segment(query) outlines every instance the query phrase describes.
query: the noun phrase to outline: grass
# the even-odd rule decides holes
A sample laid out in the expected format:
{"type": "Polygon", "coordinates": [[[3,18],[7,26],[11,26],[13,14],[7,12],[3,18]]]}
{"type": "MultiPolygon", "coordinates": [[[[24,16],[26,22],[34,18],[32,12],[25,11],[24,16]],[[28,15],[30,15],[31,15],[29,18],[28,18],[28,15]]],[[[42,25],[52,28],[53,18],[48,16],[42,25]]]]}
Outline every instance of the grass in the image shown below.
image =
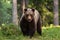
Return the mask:
{"type": "Polygon", "coordinates": [[[36,32],[32,38],[32,39],[28,38],[30,37],[24,36],[22,34],[15,36],[17,35],[7,36],[2,35],[1,31],[0,34],[0,40],[60,40],[60,27],[54,27],[50,28],[42,28],[42,36],[41,36],[37,33],[36,32]]]}
{"type": "Polygon", "coordinates": [[[42,40],[60,40],[60,28],[58,27],[54,27],[56,28],[51,28],[43,29],[43,31],[42,40]]]}

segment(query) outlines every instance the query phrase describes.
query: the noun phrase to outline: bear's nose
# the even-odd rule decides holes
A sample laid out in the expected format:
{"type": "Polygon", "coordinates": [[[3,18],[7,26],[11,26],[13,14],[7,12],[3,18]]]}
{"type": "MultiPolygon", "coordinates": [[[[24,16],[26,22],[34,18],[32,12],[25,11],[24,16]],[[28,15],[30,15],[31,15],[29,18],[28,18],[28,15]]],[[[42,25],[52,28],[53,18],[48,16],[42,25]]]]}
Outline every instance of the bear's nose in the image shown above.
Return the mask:
{"type": "Polygon", "coordinates": [[[28,16],[29,21],[31,18],[31,16],[28,16]]]}

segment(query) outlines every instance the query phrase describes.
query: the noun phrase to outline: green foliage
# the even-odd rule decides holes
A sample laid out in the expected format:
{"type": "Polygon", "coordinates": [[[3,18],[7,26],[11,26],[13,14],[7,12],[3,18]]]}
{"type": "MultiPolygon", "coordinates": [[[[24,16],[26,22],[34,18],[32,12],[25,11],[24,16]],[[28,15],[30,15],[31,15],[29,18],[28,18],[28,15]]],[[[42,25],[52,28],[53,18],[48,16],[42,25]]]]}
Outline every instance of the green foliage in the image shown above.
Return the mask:
{"type": "Polygon", "coordinates": [[[22,33],[17,28],[14,24],[9,24],[9,26],[7,24],[2,24],[2,27],[0,26],[0,40],[60,40],[60,26],[57,27],[51,24],[50,26],[44,27],[42,28],[42,36],[40,36],[38,33],[35,33],[34,36],[30,39],[29,36],[23,36],[22,33]],[[18,32],[16,33],[16,32],[14,32],[16,27],[16,30],[18,30],[18,32]],[[12,34],[10,34],[11,30],[13,31],[12,34]],[[8,27],[5,27],[5,26],[8,26],[8,27]],[[7,35],[8,33],[9,35],[7,35]],[[7,28],[5,29],[5,28],[7,28]],[[3,27],[4,26],[4,27],[3,27]],[[12,27],[13,26],[13,27],[12,27]],[[4,29],[4,30],[3,29],[4,29]],[[13,30],[12,29],[13,29],[13,30]],[[10,30],[10,31],[9,30],[10,30]],[[8,31],[8,32],[7,32],[8,31]],[[6,32],[6,33],[5,32],[6,32]],[[13,32],[14,32],[14,33],[13,32]],[[18,32],[19,32],[19,33],[18,32]]]}
{"type": "Polygon", "coordinates": [[[12,10],[12,5],[10,0],[0,0],[1,5],[0,3],[1,7],[0,8],[0,25],[3,23],[10,23],[11,21],[12,14],[11,16],[12,10]]]}
{"type": "Polygon", "coordinates": [[[18,27],[15,25],[11,23],[12,24],[2,24],[1,29],[3,35],[8,36],[16,35],[20,35],[20,32],[19,27],[18,27]]]}

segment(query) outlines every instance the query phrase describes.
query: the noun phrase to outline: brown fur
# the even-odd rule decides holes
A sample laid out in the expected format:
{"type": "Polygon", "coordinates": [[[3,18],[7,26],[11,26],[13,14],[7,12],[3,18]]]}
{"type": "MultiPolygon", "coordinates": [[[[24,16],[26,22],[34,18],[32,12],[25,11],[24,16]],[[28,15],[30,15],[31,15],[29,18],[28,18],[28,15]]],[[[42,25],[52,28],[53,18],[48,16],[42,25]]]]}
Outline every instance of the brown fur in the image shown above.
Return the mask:
{"type": "Polygon", "coordinates": [[[37,30],[37,32],[41,35],[42,32],[41,27],[41,19],[38,11],[34,9],[25,9],[25,11],[21,18],[20,23],[21,30],[23,33],[23,35],[29,35],[31,38],[35,32],[36,28],[37,30]],[[28,15],[28,16],[27,17],[27,15],[28,15]],[[32,15],[32,16],[31,17],[31,15],[32,15]],[[30,18],[29,19],[29,17],[30,17],[30,18]]]}

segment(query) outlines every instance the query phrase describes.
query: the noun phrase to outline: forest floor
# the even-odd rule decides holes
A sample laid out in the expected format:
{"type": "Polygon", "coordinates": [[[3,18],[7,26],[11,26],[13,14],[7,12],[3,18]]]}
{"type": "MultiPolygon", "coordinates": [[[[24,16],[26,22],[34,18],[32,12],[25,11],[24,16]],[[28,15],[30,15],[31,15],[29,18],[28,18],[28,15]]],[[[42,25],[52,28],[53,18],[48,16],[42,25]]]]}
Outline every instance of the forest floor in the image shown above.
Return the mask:
{"type": "Polygon", "coordinates": [[[50,27],[47,28],[43,27],[42,30],[42,36],[41,36],[37,33],[35,33],[33,37],[30,39],[30,38],[26,36],[24,37],[22,34],[17,36],[12,36],[14,35],[10,36],[4,36],[0,35],[0,40],[60,40],[60,27],[54,27],[50,28],[50,27]]]}

